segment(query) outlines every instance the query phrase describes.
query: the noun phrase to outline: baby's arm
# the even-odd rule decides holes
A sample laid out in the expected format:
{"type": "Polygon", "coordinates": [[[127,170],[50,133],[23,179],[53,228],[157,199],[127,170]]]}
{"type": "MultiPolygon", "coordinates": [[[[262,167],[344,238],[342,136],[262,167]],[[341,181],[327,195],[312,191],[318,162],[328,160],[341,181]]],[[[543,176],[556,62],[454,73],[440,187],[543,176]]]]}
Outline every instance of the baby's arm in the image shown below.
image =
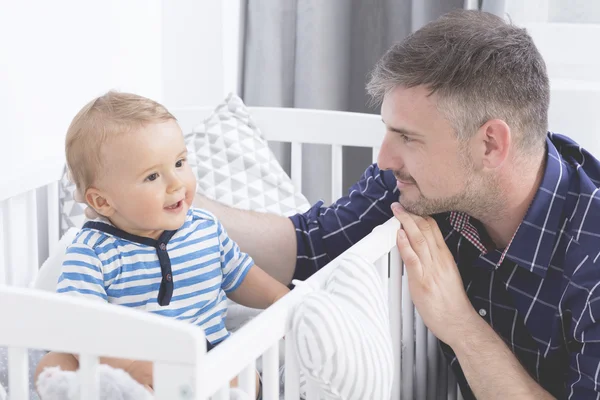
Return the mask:
{"type": "Polygon", "coordinates": [[[252,308],[265,309],[274,303],[290,291],[288,288],[273,278],[257,266],[255,265],[250,268],[245,277],[236,289],[228,293],[229,298],[239,304],[252,308]]]}
{"type": "Polygon", "coordinates": [[[219,241],[220,241],[220,254],[223,277],[223,282],[222,287],[228,297],[237,303],[249,307],[263,309],[268,307],[289,292],[288,288],[272,277],[254,264],[254,260],[247,254],[242,251],[237,244],[227,234],[221,223],[217,221],[219,241]]]}

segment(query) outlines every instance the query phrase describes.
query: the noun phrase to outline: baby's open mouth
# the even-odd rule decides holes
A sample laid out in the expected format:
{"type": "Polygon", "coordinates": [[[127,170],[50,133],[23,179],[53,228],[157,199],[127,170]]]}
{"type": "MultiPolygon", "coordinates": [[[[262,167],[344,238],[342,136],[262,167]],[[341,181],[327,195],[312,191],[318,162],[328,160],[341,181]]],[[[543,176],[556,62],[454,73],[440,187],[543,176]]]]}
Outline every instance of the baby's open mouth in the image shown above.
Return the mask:
{"type": "Polygon", "coordinates": [[[170,210],[174,210],[178,208],[182,205],[183,200],[181,200],[169,206],[165,207],[165,209],[170,210]]]}

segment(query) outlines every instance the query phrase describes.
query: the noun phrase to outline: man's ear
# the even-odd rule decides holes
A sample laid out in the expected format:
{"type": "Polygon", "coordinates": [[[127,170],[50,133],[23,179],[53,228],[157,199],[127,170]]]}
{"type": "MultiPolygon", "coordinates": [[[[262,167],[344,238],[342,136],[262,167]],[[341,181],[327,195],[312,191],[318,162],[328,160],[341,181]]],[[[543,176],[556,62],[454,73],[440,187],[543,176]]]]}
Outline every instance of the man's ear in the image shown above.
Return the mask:
{"type": "Polygon", "coordinates": [[[115,211],[111,204],[110,200],[103,192],[96,188],[92,187],[89,187],[86,192],[85,197],[87,204],[95,210],[99,214],[107,218],[113,215],[115,211]]]}
{"type": "Polygon", "coordinates": [[[502,165],[509,156],[513,139],[513,133],[508,125],[503,120],[497,119],[493,119],[488,121],[480,127],[477,133],[477,155],[480,160],[482,167],[490,169],[494,169],[502,165]]]}

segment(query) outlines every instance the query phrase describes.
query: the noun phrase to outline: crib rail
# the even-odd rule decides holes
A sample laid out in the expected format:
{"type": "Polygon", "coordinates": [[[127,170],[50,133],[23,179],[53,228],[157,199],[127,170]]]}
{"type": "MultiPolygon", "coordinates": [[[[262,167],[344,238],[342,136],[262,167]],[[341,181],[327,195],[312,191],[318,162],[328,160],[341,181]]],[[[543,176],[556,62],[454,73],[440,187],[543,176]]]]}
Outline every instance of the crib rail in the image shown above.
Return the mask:
{"type": "Polygon", "coordinates": [[[41,263],[58,242],[59,238],[59,213],[58,184],[56,180],[38,188],[34,188],[5,199],[0,199],[0,284],[23,287],[29,285],[36,275],[41,263]]]}
{"type": "MultiPolygon", "coordinates": [[[[438,347],[437,339],[426,328],[422,320],[415,311],[408,292],[406,276],[402,274],[402,263],[394,242],[399,223],[393,217],[353,246],[307,280],[308,287],[303,284],[251,321],[224,343],[207,354],[202,375],[206,378],[207,392],[217,394],[211,399],[227,399],[220,388],[236,375],[254,371],[258,361],[262,361],[264,400],[278,399],[278,365],[279,343],[288,331],[287,323],[290,311],[302,298],[311,287],[321,287],[345,254],[359,254],[375,264],[382,279],[389,303],[390,319],[394,352],[395,369],[392,399],[425,399],[429,400],[461,398],[457,391],[456,380],[448,379],[449,373],[448,368],[438,347]]],[[[288,336],[285,340],[285,399],[298,399],[300,386],[299,368],[293,350],[292,339],[288,336]]],[[[319,399],[319,388],[306,386],[307,400],[319,399]]],[[[247,393],[254,394],[253,388],[248,387],[247,393]]]]}
{"type": "Polygon", "coordinates": [[[173,393],[181,393],[182,387],[202,398],[204,388],[194,368],[203,364],[202,359],[206,353],[206,343],[203,331],[183,322],[106,303],[23,288],[0,286],[0,320],[11,322],[0,332],[0,345],[10,347],[9,372],[11,400],[28,399],[28,382],[27,349],[47,349],[81,355],[80,367],[83,377],[80,397],[87,400],[96,399],[96,370],[99,356],[115,357],[155,361],[155,388],[158,398],[173,399],[173,393]],[[27,315],[23,316],[23,310],[27,310],[27,315]],[[41,329],[45,334],[39,335],[41,329]],[[173,392],[174,385],[178,391],[173,392]]]}
{"type": "MultiPolygon", "coordinates": [[[[99,356],[114,356],[155,361],[156,399],[175,399],[183,392],[195,394],[196,399],[229,399],[227,387],[230,380],[237,376],[241,387],[246,393],[255,394],[254,373],[259,361],[262,367],[263,395],[264,400],[279,399],[279,343],[288,331],[287,323],[290,309],[302,299],[307,286],[300,286],[277,303],[256,317],[222,344],[206,355],[204,336],[201,331],[185,323],[117,306],[16,287],[0,287],[0,320],[12,322],[0,332],[0,346],[10,346],[9,372],[13,399],[27,399],[27,348],[49,349],[80,354],[82,373],[86,383],[82,388],[83,399],[94,399],[92,392],[96,386],[95,370],[99,356]],[[22,310],[28,310],[28,319],[22,318],[22,310]],[[39,327],[44,327],[44,336],[39,335],[39,327]],[[88,340],[91,336],[102,340],[88,340]],[[106,328],[118,326],[118,330],[106,328]]],[[[375,264],[382,279],[389,304],[395,364],[393,399],[460,399],[455,382],[441,358],[436,339],[428,332],[414,309],[408,293],[406,277],[402,273],[401,260],[394,243],[399,222],[392,218],[347,250],[344,254],[359,254],[375,264]]],[[[293,351],[293,344],[288,337],[285,341],[285,399],[299,399],[299,370],[293,351]]],[[[339,261],[338,257],[307,280],[311,287],[321,287],[339,261]]],[[[307,400],[319,399],[319,391],[317,387],[307,386],[307,400]]]]}

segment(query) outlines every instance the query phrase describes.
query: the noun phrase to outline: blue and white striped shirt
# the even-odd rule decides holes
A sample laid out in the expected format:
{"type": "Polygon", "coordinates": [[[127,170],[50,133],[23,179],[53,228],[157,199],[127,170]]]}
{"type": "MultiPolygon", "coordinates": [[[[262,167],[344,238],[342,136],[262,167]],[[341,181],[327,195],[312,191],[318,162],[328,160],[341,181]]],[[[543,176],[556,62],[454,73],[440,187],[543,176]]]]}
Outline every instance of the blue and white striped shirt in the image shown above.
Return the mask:
{"type": "MultiPolygon", "coordinates": [[[[446,213],[434,216],[458,265],[466,292],[473,306],[504,340],[533,378],[556,398],[583,399],[600,399],[600,236],[600,162],[566,136],[549,133],[546,142],[547,156],[543,180],[527,213],[507,249],[488,250],[483,244],[489,241],[479,222],[464,214],[446,213]]],[[[391,171],[381,171],[373,164],[366,171],[361,180],[352,187],[347,195],[327,208],[318,203],[305,213],[291,218],[296,228],[298,251],[295,279],[305,279],[367,234],[376,226],[392,217],[390,206],[398,197],[395,178],[391,171]]],[[[449,346],[442,344],[442,348],[455,373],[465,400],[474,398],[455,355],[449,346]]]]}
{"type": "Polygon", "coordinates": [[[254,263],[250,257],[241,251],[236,243],[230,239],[220,222],[211,214],[203,210],[191,208],[182,227],[176,231],[170,231],[170,237],[163,241],[128,234],[115,228],[105,219],[98,219],[89,227],[84,226],[67,249],[57,287],[57,291],[101,300],[190,322],[203,328],[209,342],[213,344],[221,341],[229,335],[224,323],[227,308],[226,293],[233,291],[239,286],[254,263]],[[171,284],[172,292],[162,306],[158,301],[161,282],[171,284]],[[165,273],[165,263],[169,265],[169,272],[165,273]],[[159,255],[162,249],[166,255],[159,255]]]}

